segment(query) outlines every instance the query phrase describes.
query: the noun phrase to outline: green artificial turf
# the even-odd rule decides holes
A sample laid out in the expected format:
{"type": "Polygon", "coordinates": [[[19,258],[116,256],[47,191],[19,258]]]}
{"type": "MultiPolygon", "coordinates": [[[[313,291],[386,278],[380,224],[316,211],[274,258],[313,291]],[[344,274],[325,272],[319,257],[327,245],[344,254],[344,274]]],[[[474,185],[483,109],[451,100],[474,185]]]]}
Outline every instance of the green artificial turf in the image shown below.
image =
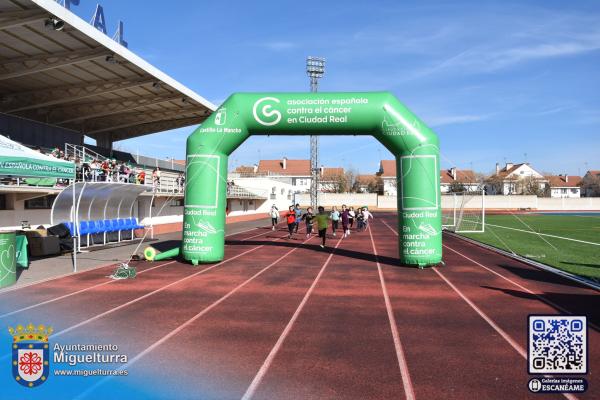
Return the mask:
{"type": "Polygon", "coordinates": [[[600,277],[600,215],[591,216],[523,214],[509,215],[486,215],[485,233],[461,233],[462,235],[504,250],[510,251],[530,259],[585,277],[599,279],[600,277]],[[515,228],[530,232],[535,232],[595,243],[599,245],[589,244],[506,229],[501,227],[515,228]]]}

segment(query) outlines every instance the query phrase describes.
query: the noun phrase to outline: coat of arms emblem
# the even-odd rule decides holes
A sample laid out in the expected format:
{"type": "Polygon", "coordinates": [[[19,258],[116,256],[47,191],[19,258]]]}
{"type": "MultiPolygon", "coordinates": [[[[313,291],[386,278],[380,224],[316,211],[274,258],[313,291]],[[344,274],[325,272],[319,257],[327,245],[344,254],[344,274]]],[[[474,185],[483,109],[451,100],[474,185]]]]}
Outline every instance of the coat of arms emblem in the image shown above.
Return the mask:
{"type": "Polygon", "coordinates": [[[53,328],[42,325],[36,326],[31,323],[25,327],[19,325],[14,329],[9,326],[9,333],[13,336],[12,351],[12,371],[14,379],[21,385],[32,388],[40,385],[47,380],[49,373],[49,364],[50,362],[48,337],[53,333],[53,328]]]}

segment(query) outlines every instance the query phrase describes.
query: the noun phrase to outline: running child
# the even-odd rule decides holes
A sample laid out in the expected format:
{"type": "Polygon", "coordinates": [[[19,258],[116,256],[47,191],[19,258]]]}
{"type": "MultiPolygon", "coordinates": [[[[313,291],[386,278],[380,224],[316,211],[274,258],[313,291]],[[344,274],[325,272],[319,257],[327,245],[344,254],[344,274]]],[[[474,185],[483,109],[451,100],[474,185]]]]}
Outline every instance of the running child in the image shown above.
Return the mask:
{"type": "Polygon", "coordinates": [[[374,219],[373,215],[369,212],[367,207],[363,207],[363,211],[362,211],[364,219],[363,224],[364,222],[364,229],[366,230],[368,227],[369,222],[369,218],[374,219]]]}
{"type": "Polygon", "coordinates": [[[330,214],[330,218],[332,221],[332,228],[333,236],[336,236],[336,231],[338,227],[340,217],[340,213],[334,205],[330,214]]]}
{"type": "Polygon", "coordinates": [[[356,214],[354,208],[355,207],[350,207],[349,212],[349,227],[352,228],[353,226],[354,220],[356,216],[356,214]]]}
{"type": "Polygon", "coordinates": [[[296,225],[296,216],[294,208],[294,206],[289,206],[289,210],[286,214],[286,219],[288,227],[288,233],[289,231],[288,239],[291,239],[293,233],[296,225]]]}
{"type": "Polygon", "coordinates": [[[318,234],[322,241],[321,248],[325,248],[326,238],[326,232],[328,227],[329,215],[325,211],[324,207],[320,206],[318,208],[318,214],[313,218],[317,221],[318,234]]]}
{"type": "Polygon", "coordinates": [[[340,218],[342,222],[342,225],[344,233],[343,236],[347,238],[350,234],[349,225],[349,211],[345,205],[346,204],[342,205],[342,210],[340,214],[340,218]]]}
{"type": "Polygon", "coordinates": [[[296,218],[295,234],[296,232],[297,234],[301,220],[302,215],[302,211],[299,204],[296,204],[294,209],[296,218]]]}
{"type": "Polygon", "coordinates": [[[306,227],[306,237],[309,238],[312,232],[314,221],[313,207],[308,207],[306,213],[300,218],[305,221],[306,227]]]}
{"type": "Polygon", "coordinates": [[[364,228],[364,215],[362,212],[362,208],[358,208],[356,213],[357,227],[357,232],[359,232],[363,230],[364,228]]]}
{"type": "Polygon", "coordinates": [[[272,226],[272,230],[274,231],[278,222],[279,215],[279,211],[277,207],[273,204],[270,211],[269,210],[269,214],[271,218],[272,226]]]}

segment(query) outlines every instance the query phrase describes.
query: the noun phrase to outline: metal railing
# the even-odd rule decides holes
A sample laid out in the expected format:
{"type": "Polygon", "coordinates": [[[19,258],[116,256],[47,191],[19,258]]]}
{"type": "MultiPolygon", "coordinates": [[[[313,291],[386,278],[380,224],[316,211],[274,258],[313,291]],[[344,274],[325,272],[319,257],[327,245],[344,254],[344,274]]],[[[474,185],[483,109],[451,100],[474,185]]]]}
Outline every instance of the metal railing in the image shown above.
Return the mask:
{"type": "Polygon", "coordinates": [[[76,145],[68,143],[65,143],[65,149],[64,153],[66,158],[78,159],[82,162],[86,162],[91,161],[95,159],[99,161],[103,161],[107,159],[106,157],[81,145],[76,145]]]}
{"type": "Polygon", "coordinates": [[[248,188],[235,185],[228,185],[227,190],[227,198],[249,199],[268,198],[268,192],[266,189],[254,188],[248,188]]]}

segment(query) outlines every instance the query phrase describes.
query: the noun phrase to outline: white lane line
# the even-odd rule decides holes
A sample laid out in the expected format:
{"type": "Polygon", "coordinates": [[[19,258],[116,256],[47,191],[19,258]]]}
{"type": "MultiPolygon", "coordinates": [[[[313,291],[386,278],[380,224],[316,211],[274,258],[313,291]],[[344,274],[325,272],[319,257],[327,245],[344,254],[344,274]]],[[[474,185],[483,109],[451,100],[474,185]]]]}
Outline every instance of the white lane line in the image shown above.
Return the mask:
{"type": "MultiPolygon", "coordinates": [[[[95,288],[116,282],[116,280],[110,280],[86,288],[51,299],[28,306],[0,315],[0,319],[15,314],[57,301],[67,298],[71,296],[79,294],[95,288]]],[[[164,266],[175,263],[177,261],[171,261],[166,263],[156,266],[149,268],[139,272],[138,275],[151,270],[164,266]]],[[[240,240],[245,241],[269,233],[269,231],[240,240]]],[[[239,232],[235,234],[239,234],[239,232]]]]}
{"type": "MultiPolygon", "coordinates": [[[[435,273],[443,279],[465,302],[478,314],[501,336],[527,361],[527,354],[525,350],[489,317],[478,307],[469,299],[440,272],[435,267],[431,269],[433,269],[435,273]]],[[[562,393],[565,398],[572,400],[578,398],[571,394],[566,393],[562,393]]],[[[550,377],[550,375],[543,375],[546,377],[550,377]]]]}
{"type": "MultiPolygon", "coordinates": [[[[489,317],[469,299],[455,286],[435,267],[432,270],[439,276],[481,317],[502,337],[525,359],[527,360],[527,354],[525,350],[489,317]]],[[[571,394],[563,393],[563,396],[570,400],[575,400],[578,398],[571,394]]],[[[385,225],[393,231],[397,237],[397,232],[392,229],[388,224],[382,221],[385,225]]],[[[547,377],[549,375],[543,375],[547,377]]]]}
{"type": "Polygon", "coordinates": [[[343,234],[328,257],[314,280],[291,318],[278,339],[250,384],[242,398],[242,400],[248,400],[252,398],[261,382],[268,370],[286,338],[292,329],[294,324],[324,272],[339,245],[343,239],[343,234]]]}
{"type": "MultiPolygon", "coordinates": [[[[226,263],[234,260],[258,249],[266,245],[260,245],[255,247],[233,257],[199,271],[193,274],[161,287],[153,291],[131,300],[118,306],[96,315],[92,317],[53,334],[53,338],[60,336],[71,331],[115,312],[138,302],[155,294],[163,291],[171,287],[215,268],[226,263]]],[[[0,357],[0,361],[8,358],[12,355],[10,353],[0,357]]],[[[284,237],[281,238],[276,240],[284,239],[284,237]]]]}
{"type": "Polygon", "coordinates": [[[592,242],[564,237],[550,234],[539,233],[534,231],[529,231],[521,229],[492,224],[486,222],[486,225],[509,230],[517,231],[540,236],[544,236],[559,239],[571,241],[591,245],[600,246],[600,243],[592,242]]]}
{"type": "MultiPolygon", "coordinates": [[[[542,295],[534,292],[520,284],[490,268],[476,261],[462,253],[452,248],[447,245],[442,245],[446,248],[461,256],[469,261],[490,272],[505,280],[515,286],[537,298],[541,301],[562,312],[568,314],[573,315],[574,313],[553,302],[542,295]]],[[[592,327],[597,330],[600,330],[595,324],[588,322],[588,325],[592,327]]]]}
{"type": "Polygon", "coordinates": [[[527,358],[527,354],[525,350],[513,339],[477,306],[469,299],[453,284],[440,272],[435,268],[431,269],[439,276],[478,314],[499,334],[519,353],[522,357],[527,358]]]}
{"type": "MultiPolygon", "coordinates": [[[[19,286],[16,286],[0,289],[0,295],[10,292],[26,288],[35,285],[62,278],[87,272],[97,270],[95,269],[105,268],[116,265],[115,261],[110,263],[106,264],[80,271],[75,272],[71,272],[53,277],[46,278],[38,281],[33,282],[19,286]]],[[[258,227],[250,229],[225,235],[225,237],[228,237],[252,231],[257,229],[261,229],[265,227],[258,227]]],[[[256,235],[246,239],[245,240],[249,239],[269,233],[269,231],[256,235]]]]}
{"type": "MultiPolygon", "coordinates": [[[[86,288],[57,297],[15,310],[4,314],[0,315],[0,319],[8,316],[12,315],[44,305],[67,298],[71,296],[79,294],[95,288],[110,284],[118,281],[116,280],[110,280],[86,288]]],[[[177,261],[172,261],[166,263],[149,268],[143,270],[137,273],[137,275],[171,264],[175,263],[177,261]]]]}
{"type": "Polygon", "coordinates": [[[382,289],[391,330],[397,358],[402,379],[406,400],[414,400],[415,398],[414,389],[410,375],[407,362],[401,341],[391,303],[382,270],[378,257],[377,251],[370,226],[368,228],[372,246],[377,266],[382,289]]]}
{"type": "MultiPolygon", "coordinates": [[[[191,318],[143,350],[125,364],[118,368],[118,370],[123,370],[128,368],[159,346],[164,343],[187,327],[201,317],[223,302],[253,280],[278,263],[296,250],[316,236],[312,236],[304,241],[298,246],[290,250],[273,262],[256,273],[245,281],[234,288],[191,318]]],[[[99,386],[113,377],[111,376],[107,376],[86,390],[74,399],[83,399],[99,386]]]]}

